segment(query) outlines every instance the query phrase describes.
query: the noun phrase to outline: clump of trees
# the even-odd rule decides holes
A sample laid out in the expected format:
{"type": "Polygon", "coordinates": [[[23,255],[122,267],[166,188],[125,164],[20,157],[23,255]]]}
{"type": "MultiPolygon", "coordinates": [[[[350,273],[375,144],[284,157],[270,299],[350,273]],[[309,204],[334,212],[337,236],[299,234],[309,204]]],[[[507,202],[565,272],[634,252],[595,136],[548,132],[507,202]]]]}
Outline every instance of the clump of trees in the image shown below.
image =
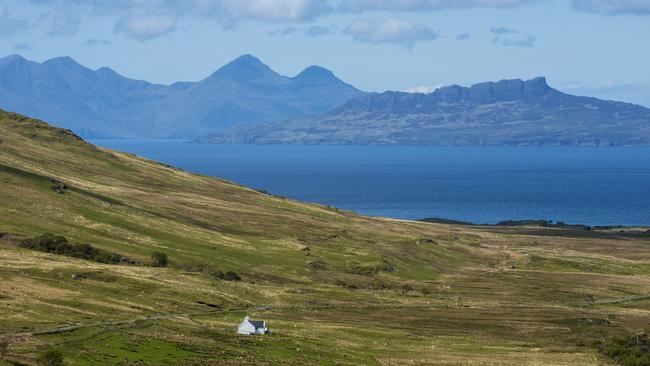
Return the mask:
{"type": "Polygon", "coordinates": [[[50,349],[43,352],[38,356],[37,361],[38,366],[60,366],[64,365],[64,358],[63,354],[60,350],[56,349],[50,349]]]}
{"type": "Polygon", "coordinates": [[[229,281],[241,281],[241,277],[236,273],[233,271],[227,271],[224,276],[224,280],[229,281]]]}
{"type": "Polygon", "coordinates": [[[46,233],[38,237],[23,240],[18,244],[24,248],[71,257],[94,261],[102,263],[113,264],[121,263],[126,260],[121,255],[104,250],[96,248],[89,244],[83,244],[69,243],[64,236],[57,236],[50,233],[46,233]]]}
{"type": "Polygon", "coordinates": [[[168,264],[168,255],[162,252],[153,252],[151,255],[151,262],[152,266],[157,267],[166,267],[168,264]]]}
{"type": "Polygon", "coordinates": [[[597,341],[595,345],[599,352],[615,360],[619,365],[626,366],[650,366],[650,340],[647,333],[614,337],[604,341],[597,341]]]}
{"type": "Polygon", "coordinates": [[[215,279],[219,280],[232,281],[241,281],[241,277],[235,272],[233,271],[229,271],[225,272],[221,270],[215,270],[209,269],[211,270],[208,270],[209,275],[215,279]]]}

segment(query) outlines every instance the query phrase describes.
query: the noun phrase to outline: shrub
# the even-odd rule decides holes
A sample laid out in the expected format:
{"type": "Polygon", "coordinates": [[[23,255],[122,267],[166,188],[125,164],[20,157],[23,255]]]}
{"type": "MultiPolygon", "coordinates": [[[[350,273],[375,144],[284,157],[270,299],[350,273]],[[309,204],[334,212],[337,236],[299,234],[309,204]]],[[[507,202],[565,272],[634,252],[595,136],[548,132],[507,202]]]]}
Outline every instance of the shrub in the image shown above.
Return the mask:
{"type": "Polygon", "coordinates": [[[403,284],[401,287],[402,293],[405,295],[411,292],[412,290],[413,292],[415,288],[408,284],[403,284]]]}
{"type": "Polygon", "coordinates": [[[236,273],[232,271],[227,271],[224,276],[224,279],[227,281],[240,281],[241,279],[241,277],[236,273]]]}
{"type": "Polygon", "coordinates": [[[225,273],[221,270],[217,270],[215,271],[211,271],[210,275],[215,279],[221,280],[225,279],[225,273]]]}
{"type": "Polygon", "coordinates": [[[9,340],[7,339],[1,339],[0,337],[0,359],[1,361],[4,357],[8,349],[9,345],[9,340]]]}
{"type": "Polygon", "coordinates": [[[46,233],[38,237],[22,240],[19,245],[24,248],[71,257],[94,261],[102,263],[115,264],[126,260],[118,254],[96,248],[89,244],[72,244],[67,241],[65,237],[61,236],[56,236],[50,233],[46,233]]]}
{"type": "Polygon", "coordinates": [[[157,267],[166,267],[168,264],[168,259],[167,254],[160,252],[153,252],[151,255],[152,266],[157,267]]]}
{"type": "Polygon", "coordinates": [[[647,334],[643,334],[614,337],[604,342],[600,341],[595,344],[599,352],[613,359],[619,364],[623,366],[650,366],[650,340],[647,334]]]}
{"type": "Polygon", "coordinates": [[[37,364],[41,366],[60,366],[64,365],[64,358],[62,352],[56,349],[50,349],[43,352],[38,356],[37,360],[37,364]]]}

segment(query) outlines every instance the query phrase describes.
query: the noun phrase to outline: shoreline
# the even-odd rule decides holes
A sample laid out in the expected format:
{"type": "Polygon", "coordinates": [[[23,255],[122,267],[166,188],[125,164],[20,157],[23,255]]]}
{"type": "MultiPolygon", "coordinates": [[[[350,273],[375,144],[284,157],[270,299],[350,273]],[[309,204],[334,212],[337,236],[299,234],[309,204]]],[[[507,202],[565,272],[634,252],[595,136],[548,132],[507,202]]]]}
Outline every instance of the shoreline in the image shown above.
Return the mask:
{"type": "Polygon", "coordinates": [[[484,227],[525,227],[548,228],[553,228],[588,231],[596,231],[633,230],[650,235],[650,226],[638,226],[616,225],[598,225],[594,226],[582,224],[572,224],[558,221],[538,219],[520,220],[506,220],[500,221],[495,224],[483,223],[475,223],[466,221],[434,217],[429,217],[415,220],[416,221],[438,224],[458,225],[484,227]]]}

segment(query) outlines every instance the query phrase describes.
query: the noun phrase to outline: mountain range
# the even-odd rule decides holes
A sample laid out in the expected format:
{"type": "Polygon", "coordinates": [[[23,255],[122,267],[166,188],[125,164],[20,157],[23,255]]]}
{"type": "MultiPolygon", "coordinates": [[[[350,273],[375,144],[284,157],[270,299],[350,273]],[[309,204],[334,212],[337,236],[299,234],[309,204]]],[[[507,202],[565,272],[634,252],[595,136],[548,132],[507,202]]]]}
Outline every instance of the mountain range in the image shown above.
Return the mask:
{"type": "Polygon", "coordinates": [[[364,95],[351,99],[341,106],[319,116],[295,119],[283,122],[241,127],[227,132],[204,137],[201,142],[280,144],[391,144],[459,146],[524,145],[578,145],[613,146],[650,145],[650,109],[638,105],[567,94],[550,87],[544,77],[529,80],[506,80],[482,83],[467,88],[456,85],[440,88],[429,94],[396,92],[364,95]]]}
{"type": "Polygon", "coordinates": [[[323,113],[342,104],[351,97],[362,95],[362,92],[338,79],[331,71],[317,66],[310,66],[294,77],[281,76],[252,55],[244,55],[224,66],[205,79],[197,82],[179,82],[169,85],[161,85],[127,78],[106,67],[92,70],[81,65],[69,57],[59,57],[40,63],[27,60],[17,54],[0,59],[0,108],[47,120],[60,127],[71,129],[83,137],[156,138],[183,138],[194,137],[221,130],[235,123],[256,123],[276,121],[323,113]]]}
{"type": "Polygon", "coordinates": [[[280,75],[252,55],[240,56],[199,82],[180,82],[164,85],[126,78],[106,67],[90,70],[68,57],[59,57],[40,63],[14,55],[0,59],[0,108],[51,121],[56,126],[70,129],[85,138],[188,138],[207,143],[306,144],[386,144],[464,146],[521,145],[573,145],[618,146],[650,145],[650,109],[632,104],[571,95],[552,88],[543,77],[525,81],[519,79],[480,83],[469,87],[454,85],[440,88],[428,94],[389,91],[382,93],[365,93],[337,78],[330,70],[313,65],[293,77],[280,75]]]}

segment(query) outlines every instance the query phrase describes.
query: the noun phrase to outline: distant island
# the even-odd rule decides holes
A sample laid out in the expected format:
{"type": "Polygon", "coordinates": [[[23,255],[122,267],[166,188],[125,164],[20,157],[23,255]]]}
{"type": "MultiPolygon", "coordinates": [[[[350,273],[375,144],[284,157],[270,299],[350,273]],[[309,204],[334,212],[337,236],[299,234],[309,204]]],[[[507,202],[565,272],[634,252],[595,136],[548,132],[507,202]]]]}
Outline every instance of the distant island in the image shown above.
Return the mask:
{"type": "Polygon", "coordinates": [[[441,88],[429,94],[392,92],[357,97],[339,107],[319,116],[253,126],[243,126],[238,129],[201,138],[199,142],[220,143],[286,144],[432,145],[441,146],[650,146],[650,109],[632,104],[571,95],[559,91],[549,86],[543,76],[530,80],[507,80],[477,84],[471,87],[451,86],[441,88]]]}

